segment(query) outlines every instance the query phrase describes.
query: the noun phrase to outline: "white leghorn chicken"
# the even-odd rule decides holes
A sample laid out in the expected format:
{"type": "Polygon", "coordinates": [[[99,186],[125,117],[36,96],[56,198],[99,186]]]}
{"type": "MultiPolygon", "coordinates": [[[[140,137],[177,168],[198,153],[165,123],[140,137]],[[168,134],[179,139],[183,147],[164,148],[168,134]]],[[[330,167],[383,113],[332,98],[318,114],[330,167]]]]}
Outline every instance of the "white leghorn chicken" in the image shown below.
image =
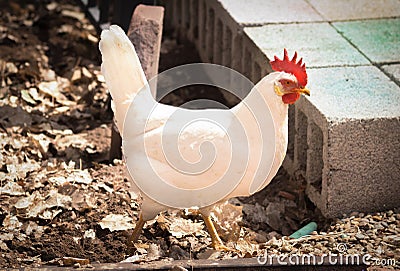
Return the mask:
{"type": "Polygon", "coordinates": [[[296,62],[297,53],[290,61],[285,48],[283,60],[276,58],[270,63],[275,72],[271,73],[258,82],[244,100],[230,110],[220,109],[191,110],[160,104],[151,96],[147,81],[133,45],[120,27],[113,25],[107,30],[103,30],[99,46],[102,54],[102,71],[113,100],[113,107],[117,126],[123,138],[123,151],[133,187],[140,191],[143,199],[139,218],[129,243],[136,241],[146,221],[153,219],[158,213],[173,208],[191,208],[197,205],[212,239],[212,246],[216,249],[226,249],[214,228],[210,215],[214,203],[207,200],[216,196],[218,189],[202,193],[195,192],[197,188],[211,187],[216,181],[227,175],[230,164],[238,165],[232,176],[239,177],[239,181],[228,192],[220,197],[220,201],[239,196],[248,196],[260,190],[269,184],[281,165],[286,154],[288,138],[288,104],[293,104],[303,94],[309,95],[309,91],[305,87],[307,83],[307,75],[302,59],[296,62]],[[214,145],[215,156],[212,165],[205,170],[196,174],[186,174],[170,163],[162,148],[164,133],[176,133],[180,155],[193,163],[202,158],[199,154],[200,145],[206,141],[210,142],[214,145]],[[245,133],[245,141],[230,139],[225,130],[204,121],[194,125],[187,125],[183,130],[178,125],[176,132],[170,127],[165,131],[167,123],[175,122],[178,115],[196,114],[201,117],[207,113],[217,117],[229,131],[238,121],[245,133]],[[268,107],[273,122],[263,125],[258,118],[262,109],[267,116],[268,107]],[[159,182],[155,185],[152,181],[156,175],[165,183],[181,189],[169,190],[169,187],[159,182]],[[265,104],[265,108],[258,108],[261,100],[265,104]],[[252,187],[257,177],[259,185],[252,187]],[[147,108],[155,108],[150,115],[147,108]],[[165,200],[158,199],[156,195],[165,198],[165,200]],[[265,150],[271,150],[266,155],[265,150]],[[231,149],[234,145],[233,156],[231,149]]]}

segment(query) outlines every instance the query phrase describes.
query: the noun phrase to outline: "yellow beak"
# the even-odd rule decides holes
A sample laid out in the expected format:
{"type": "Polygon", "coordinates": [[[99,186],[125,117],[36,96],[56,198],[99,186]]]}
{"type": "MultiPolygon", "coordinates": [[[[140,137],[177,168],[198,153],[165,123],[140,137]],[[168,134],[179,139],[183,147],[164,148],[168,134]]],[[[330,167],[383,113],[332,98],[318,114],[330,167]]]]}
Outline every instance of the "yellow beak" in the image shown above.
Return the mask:
{"type": "Polygon", "coordinates": [[[299,88],[294,90],[301,94],[306,94],[304,95],[310,96],[310,90],[306,88],[299,88]]]}

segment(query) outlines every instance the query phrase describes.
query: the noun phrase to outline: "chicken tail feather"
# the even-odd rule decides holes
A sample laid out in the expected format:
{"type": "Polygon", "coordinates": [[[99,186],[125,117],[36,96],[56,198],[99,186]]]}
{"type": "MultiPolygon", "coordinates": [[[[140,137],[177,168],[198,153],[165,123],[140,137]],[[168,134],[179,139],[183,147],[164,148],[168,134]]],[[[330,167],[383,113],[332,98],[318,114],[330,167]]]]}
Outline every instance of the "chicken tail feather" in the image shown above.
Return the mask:
{"type": "Polygon", "coordinates": [[[102,56],[102,60],[101,71],[104,76],[113,100],[112,108],[114,112],[116,123],[120,133],[122,133],[125,116],[132,101],[135,96],[142,88],[146,87],[150,92],[148,83],[133,45],[122,29],[118,25],[113,25],[107,30],[103,30],[101,34],[101,39],[99,45],[102,56]]]}

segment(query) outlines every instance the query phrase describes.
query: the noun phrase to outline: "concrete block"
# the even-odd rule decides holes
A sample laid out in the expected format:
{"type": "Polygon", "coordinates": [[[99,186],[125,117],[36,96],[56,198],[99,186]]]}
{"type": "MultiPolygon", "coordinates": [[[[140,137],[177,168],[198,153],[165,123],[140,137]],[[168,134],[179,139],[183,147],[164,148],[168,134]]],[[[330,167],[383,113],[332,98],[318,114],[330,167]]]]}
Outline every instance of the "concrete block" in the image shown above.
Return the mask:
{"type": "Polygon", "coordinates": [[[296,135],[294,155],[294,169],[304,171],[307,181],[307,192],[311,200],[320,208],[324,215],[332,217],[353,211],[376,211],[400,206],[400,183],[398,179],[400,175],[400,168],[396,161],[400,161],[400,106],[400,88],[376,67],[370,66],[346,67],[309,69],[309,86],[312,92],[311,96],[300,100],[296,107],[296,135]]]}
{"type": "Polygon", "coordinates": [[[378,1],[360,0],[338,0],[334,1],[330,0],[307,0],[325,19],[329,21],[346,20],[369,19],[376,18],[381,18],[400,17],[400,6],[398,0],[382,0],[378,1]]]}
{"type": "Polygon", "coordinates": [[[305,0],[273,0],[267,1],[251,0],[241,1],[219,0],[227,13],[239,24],[245,26],[263,25],[269,23],[281,23],[304,22],[308,22],[323,21],[323,19],[305,0]]]}
{"type": "Polygon", "coordinates": [[[344,36],[369,58],[372,62],[377,63],[397,62],[400,61],[400,19],[385,19],[381,20],[370,20],[334,23],[333,26],[339,30],[344,36]]]}
{"type": "MultiPolygon", "coordinates": [[[[400,168],[396,161],[400,161],[400,143],[398,135],[400,131],[400,118],[391,119],[377,119],[349,120],[345,122],[330,123],[326,132],[328,139],[323,146],[323,151],[320,156],[324,162],[322,170],[321,179],[310,179],[310,175],[316,172],[307,173],[307,193],[312,201],[320,208],[323,214],[329,217],[339,216],[345,213],[349,213],[355,210],[367,212],[396,208],[400,207],[400,184],[399,180],[400,168]]],[[[319,165],[315,160],[307,163],[312,166],[319,165]]]]}
{"type": "Polygon", "coordinates": [[[264,53],[269,59],[273,59],[273,55],[280,55],[282,52],[282,48],[287,48],[290,55],[295,51],[299,51],[308,67],[344,66],[353,65],[364,65],[369,64],[369,61],[335,31],[336,30],[327,23],[308,23],[306,24],[287,24],[269,25],[258,27],[247,27],[243,29],[246,34],[264,53]]]}

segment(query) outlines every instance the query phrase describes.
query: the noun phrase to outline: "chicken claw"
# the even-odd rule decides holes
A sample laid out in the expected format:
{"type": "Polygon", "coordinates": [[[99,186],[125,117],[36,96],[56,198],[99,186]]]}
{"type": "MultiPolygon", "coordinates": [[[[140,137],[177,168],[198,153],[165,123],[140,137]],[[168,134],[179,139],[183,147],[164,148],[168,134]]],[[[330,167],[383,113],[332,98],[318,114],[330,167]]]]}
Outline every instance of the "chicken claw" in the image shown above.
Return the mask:
{"type": "Polygon", "coordinates": [[[237,250],[228,247],[224,245],[217,232],[212,221],[210,216],[208,215],[203,215],[202,213],[203,220],[204,220],[207,227],[207,229],[211,237],[212,241],[212,245],[213,249],[222,251],[237,252],[237,250]]]}

